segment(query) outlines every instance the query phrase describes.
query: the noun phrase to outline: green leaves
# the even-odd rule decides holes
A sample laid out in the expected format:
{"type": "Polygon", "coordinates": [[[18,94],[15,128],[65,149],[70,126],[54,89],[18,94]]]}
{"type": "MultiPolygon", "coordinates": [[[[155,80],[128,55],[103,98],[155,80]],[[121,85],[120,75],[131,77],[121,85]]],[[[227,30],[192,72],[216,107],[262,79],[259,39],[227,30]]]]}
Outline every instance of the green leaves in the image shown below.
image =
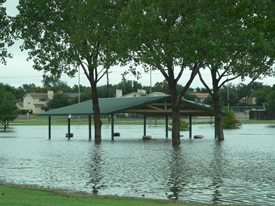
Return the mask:
{"type": "Polygon", "coordinates": [[[192,45],[190,31],[195,28],[194,23],[196,11],[188,12],[188,9],[192,9],[194,5],[185,1],[143,1],[130,1],[127,8],[124,13],[123,20],[122,37],[133,57],[135,57],[144,64],[148,64],[158,69],[167,67],[172,62],[175,67],[183,64],[184,61],[186,65],[194,62],[195,50],[191,51],[192,45]]]}
{"type": "Polygon", "coordinates": [[[203,15],[200,11],[200,1],[191,1],[165,0],[161,1],[155,0],[150,1],[140,0],[133,0],[128,2],[122,13],[120,20],[121,44],[127,54],[125,58],[129,61],[133,61],[137,64],[142,64],[146,72],[149,68],[153,70],[159,70],[162,74],[164,78],[169,84],[170,91],[174,91],[170,94],[176,99],[181,99],[196,75],[198,70],[202,66],[204,59],[203,54],[205,50],[203,42],[205,41],[205,28],[207,25],[200,23],[204,21],[203,15]],[[183,74],[184,70],[193,70],[185,86],[180,92],[176,91],[176,86],[183,74]]]}
{"type": "Polygon", "coordinates": [[[89,80],[97,82],[101,77],[96,69],[99,67],[107,68],[116,63],[116,42],[117,33],[115,25],[119,10],[114,7],[116,6],[112,1],[104,0],[83,1],[79,0],[50,0],[52,1],[44,0],[28,0],[20,1],[18,8],[20,13],[16,18],[18,36],[25,41],[21,49],[29,50],[29,57],[34,60],[35,65],[35,69],[44,71],[45,75],[59,77],[63,73],[72,76],[77,72],[76,68],[79,66],[83,69],[89,80]]]}
{"type": "Polygon", "coordinates": [[[241,125],[240,121],[236,119],[236,116],[234,112],[230,110],[227,109],[223,111],[228,114],[227,116],[223,116],[222,120],[222,124],[224,129],[238,129],[242,126],[241,125]]]}
{"type": "Polygon", "coordinates": [[[270,36],[270,32],[263,28],[265,24],[269,25],[272,20],[274,24],[274,17],[271,8],[274,8],[274,1],[252,1],[246,0],[244,1],[212,1],[210,6],[205,5],[203,8],[205,13],[209,11],[210,15],[206,15],[206,21],[210,23],[212,29],[207,31],[209,37],[212,44],[208,46],[210,55],[207,55],[206,64],[210,67],[219,68],[219,70],[226,70],[228,74],[239,75],[243,77],[253,77],[259,73],[266,75],[270,74],[270,68],[274,63],[274,39],[270,36]]]}
{"type": "Polygon", "coordinates": [[[273,88],[273,89],[269,94],[267,98],[267,111],[270,112],[275,112],[275,88],[273,88]]]}
{"type": "Polygon", "coordinates": [[[63,107],[74,104],[77,102],[76,98],[72,98],[70,97],[66,94],[55,94],[52,100],[49,101],[47,105],[49,109],[53,109],[63,107]]]}
{"type": "MultiPolygon", "coordinates": [[[[274,20],[273,10],[275,3],[269,0],[263,1],[259,0],[253,1],[248,0],[238,1],[213,0],[210,5],[205,4],[201,9],[201,11],[205,16],[205,22],[208,23],[211,29],[205,31],[208,38],[204,46],[210,51],[206,52],[204,64],[211,72],[213,88],[212,96],[216,93],[217,95],[224,84],[239,77],[242,79],[249,77],[252,82],[259,78],[275,74],[274,69],[274,33],[270,26],[274,20]]],[[[209,88],[209,87],[204,81],[204,79],[201,75],[200,78],[204,85],[209,88]]]]}
{"type": "Polygon", "coordinates": [[[12,18],[7,16],[5,7],[3,7],[3,2],[4,4],[6,0],[0,0],[0,64],[6,64],[6,60],[7,58],[11,58],[13,56],[7,51],[7,47],[9,47],[13,45],[12,34],[11,26],[12,20],[12,18]]]}

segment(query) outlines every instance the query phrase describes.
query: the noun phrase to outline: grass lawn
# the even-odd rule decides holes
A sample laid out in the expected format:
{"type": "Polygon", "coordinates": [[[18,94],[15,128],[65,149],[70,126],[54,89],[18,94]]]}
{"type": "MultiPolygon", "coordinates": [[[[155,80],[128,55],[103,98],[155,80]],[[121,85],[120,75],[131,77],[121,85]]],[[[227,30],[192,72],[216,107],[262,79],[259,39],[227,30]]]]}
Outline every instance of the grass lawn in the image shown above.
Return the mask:
{"type": "Polygon", "coordinates": [[[275,124],[275,120],[241,120],[240,122],[243,124],[275,124]]]}
{"type": "Polygon", "coordinates": [[[206,204],[188,204],[172,201],[153,200],[147,199],[122,198],[116,197],[91,196],[75,194],[76,195],[67,194],[59,192],[47,191],[40,190],[36,189],[27,189],[19,187],[11,186],[0,185],[0,205],[3,206],[61,206],[65,205],[78,206],[92,205],[97,206],[158,206],[156,205],[165,206],[197,206],[208,205],[206,204]]]}

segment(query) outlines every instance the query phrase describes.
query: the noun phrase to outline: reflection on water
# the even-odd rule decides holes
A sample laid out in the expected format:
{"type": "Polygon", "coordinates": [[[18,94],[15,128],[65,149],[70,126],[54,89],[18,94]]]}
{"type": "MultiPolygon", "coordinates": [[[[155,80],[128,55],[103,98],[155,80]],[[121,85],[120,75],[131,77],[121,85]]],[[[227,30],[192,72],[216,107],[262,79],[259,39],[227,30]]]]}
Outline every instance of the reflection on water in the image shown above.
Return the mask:
{"type": "Polygon", "coordinates": [[[182,164],[181,153],[181,147],[177,147],[174,147],[171,152],[171,159],[169,163],[169,167],[171,171],[170,174],[170,178],[168,182],[168,186],[170,191],[167,195],[169,199],[174,199],[178,200],[179,199],[179,195],[183,188],[184,182],[183,175],[184,177],[184,171],[182,167],[184,164],[183,162],[182,164]]]}
{"type": "Polygon", "coordinates": [[[220,191],[220,187],[221,187],[223,182],[222,178],[224,174],[223,169],[226,168],[225,163],[224,156],[225,156],[222,145],[224,143],[220,141],[216,141],[214,145],[213,158],[211,162],[210,166],[213,170],[213,177],[211,187],[213,191],[212,198],[212,203],[217,203],[222,199],[222,195],[220,191]]]}
{"type": "Polygon", "coordinates": [[[93,194],[97,194],[99,189],[104,187],[104,185],[100,185],[100,183],[103,177],[102,167],[104,164],[104,159],[102,159],[102,156],[100,144],[95,144],[91,155],[92,158],[91,158],[90,175],[90,179],[87,183],[87,185],[91,185],[92,187],[92,192],[93,194]]]}
{"type": "Polygon", "coordinates": [[[6,133],[0,133],[0,182],[40,186],[46,188],[61,189],[73,191],[81,191],[101,195],[115,195],[131,197],[138,197],[179,200],[189,202],[198,202],[218,204],[232,204],[275,205],[275,135],[274,128],[263,125],[244,125],[242,129],[225,131],[226,140],[222,142],[216,142],[213,137],[213,127],[206,125],[195,125],[193,128],[194,134],[203,134],[206,138],[199,140],[189,140],[187,132],[183,132],[184,136],[182,143],[179,147],[173,147],[170,140],[166,140],[163,126],[152,126],[147,128],[147,133],[153,136],[153,141],[141,141],[143,126],[117,126],[116,131],[122,134],[114,142],[110,141],[110,126],[103,126],[103,142],[99,145],[88,141],[88,127],[82,126],[72,126],[74,137],[69,141],[65,140],[66,126],[52,126],[52,140],[47,140],[47,126],[28,127],[22,126],[13,128],[12,132],[6,133]]]}

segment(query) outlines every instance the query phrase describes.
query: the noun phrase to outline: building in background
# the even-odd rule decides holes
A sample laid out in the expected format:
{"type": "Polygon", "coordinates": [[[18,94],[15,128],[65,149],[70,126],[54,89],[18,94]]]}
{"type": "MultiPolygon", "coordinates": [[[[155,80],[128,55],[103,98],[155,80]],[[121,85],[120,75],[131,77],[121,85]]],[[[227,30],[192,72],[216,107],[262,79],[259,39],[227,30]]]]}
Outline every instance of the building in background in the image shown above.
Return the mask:
{"type": "Polygon", "coordinates": [[[123,95],[123,94],[122,90],[118,89],[116,91],[116,98],[122,98],[133,97],[148,96],[166,96],[167,94],[160,92],[154,92],[150,94],[148,94],[147,95],[146,90],[140,89],[137,90],[137,92],[133,92],[123,95]]]}
{"type": "MultiPolygon", "coordinates": [[[[17,108],[18,106],[19,110],[24,111],[27,113],[32,113],[36,114],[38,113],[45,112],[46,111],[48,102],[54,98],[54,93],[53,91],[49,91],[46,93],[29,93],[25,94],[22,98],[22,100],[17,103],[17,108]]],[[[78,94],[76,93],[69,93],[63,95],[68,95],[69,97],[74,98],[78,97],[78,94]]],[[[63,94],[62,90],[57,93],[62,94],[63,94]]]]}
{"type": "Polygon", "coordinates": [[[196,96],[195,101],[195,103],[203,103],[206,101],[204,100],[210,97],[210,94],[208,93],[192,93],[192,95],[196,96]]]}

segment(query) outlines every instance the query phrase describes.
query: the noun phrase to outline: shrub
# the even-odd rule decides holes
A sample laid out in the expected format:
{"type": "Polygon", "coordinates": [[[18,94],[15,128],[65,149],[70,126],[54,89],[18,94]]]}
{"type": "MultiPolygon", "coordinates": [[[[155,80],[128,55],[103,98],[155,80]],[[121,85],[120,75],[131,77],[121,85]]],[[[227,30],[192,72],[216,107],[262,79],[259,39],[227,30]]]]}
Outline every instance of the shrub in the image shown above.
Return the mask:
{"type": "MultiPolygon", "coordinates": [[[[189,123],[185,122],[187,121],[181,120],[180,121],[180,131],[188,131],[189,127],[189,123]]],[[[168,124],[170,125],[169,130],[172,130],[172,123],[168,124]]]]}
{"type": "Polygon", "coordinates": [[[234,112],[230,110],[226,109],[223,111],[225,112],[229,115],[225,116],[223,116],[222,120],[222,124],[224,129],[238,129],[242,126],[241,125],[240,121],[236,119],[236,116],[234,112]]]}

